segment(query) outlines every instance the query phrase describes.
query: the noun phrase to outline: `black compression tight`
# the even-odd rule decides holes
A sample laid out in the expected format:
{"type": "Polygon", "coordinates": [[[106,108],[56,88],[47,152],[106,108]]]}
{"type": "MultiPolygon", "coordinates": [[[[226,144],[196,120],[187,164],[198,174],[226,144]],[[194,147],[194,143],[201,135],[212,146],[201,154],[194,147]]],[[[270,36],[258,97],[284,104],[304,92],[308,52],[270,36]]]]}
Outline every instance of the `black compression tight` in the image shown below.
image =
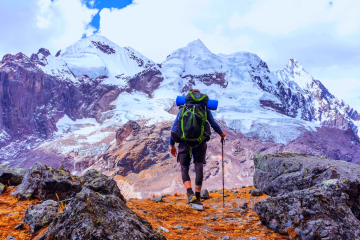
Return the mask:
{"type": "MultiPolygon", "coordinates": [[[[203,163],[201,162],[195,162],[195,172],[196,174],[195,185],[201,186],[202,185],[203,177],[203,163]]],[[[181,165],[181,169],[182,177],[183,182],[190,181],[189,170],[189,166],[187,166],[181,165]]]]}

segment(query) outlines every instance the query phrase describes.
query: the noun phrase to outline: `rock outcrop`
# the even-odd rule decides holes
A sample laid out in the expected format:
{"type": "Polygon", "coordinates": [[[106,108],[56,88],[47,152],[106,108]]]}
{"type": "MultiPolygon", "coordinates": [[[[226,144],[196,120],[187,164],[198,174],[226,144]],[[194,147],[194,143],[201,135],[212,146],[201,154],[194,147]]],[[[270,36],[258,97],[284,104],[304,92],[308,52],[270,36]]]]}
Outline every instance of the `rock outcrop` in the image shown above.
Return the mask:
{"type": "Polygon", "coordinates": [[[52,222],[55,218],[60,208],[58,202],[52,200],[48,200],[40,204],[34,205],[29,207],[26,211],[25,216],[23,222],[29,225],[31,232],[33,233],[40,229],[44,226],[52,222]]]}
{"type": "Polygon", "coordinates": [[[81,192],[74,197],[67,206],[56,218],[50,225],[47,230],[39,239],[45,240],[88,239],[147,239],[152,240],[161,239],[165,239],[160,233],[152,229],[151,224],[138,216],[126,206],[125,202],[118,197],[112,194],[105,195],[95,192],[88,188],[83,188],[81,192]]]}
{"type": "Polygon", "coordinates": [[[16,186],[20,184],[21,183],[26,172],[26,170],[21,168],[11,168],[1,165],[0,166],[0,195],[6,188],[6,186],[16,186]]]}
{"type": "Polygon", "coordinates": [[[278,154],[258,155],[254,157],[254,162],[256,170],[254,176],[254,185],[262,191],[272,197],[255,205],[255,209],[263,224],[267,225],[271,229],[275,231],[289,236],[293,239],[360,239],[360,166],[342,161],[329,159],[325,157],[320,157],[303,154],[291,153],[282,153],[278,154]]]}
{"type": "Polygon", "coordinates": [[[85,172],[83,176],[80,177],[71,175],[68,171],[61,167],[57,170],[52,167],[49,167],[40,162],[36,162],[27,172],[22,182],[12,194],[15,197],[19,199],[30,199],[37,193],[42,200],[53,200],[60,201],[74,197],[76,193],[80,192],[82,188],[88,188],[96,192],[103,194],[112,194],[118,197],[125,202],[125,200],[114,180],[92,169],[85,172]]]}
{"type": "Polygon", "coordinates": [[[57,170],[52,167],[49,167],[40,162],[36,162],[31,168],[27,170],[26,174],[22,182],[12,194],[15,198],[22,199],[30,199],[34,194],[38,194],[42,200],[62,200],[73,197],[76,193],[81,191],[81,186],[77,179],[77,177],[73,176],[67,171],[61,167],[57,170]]]}

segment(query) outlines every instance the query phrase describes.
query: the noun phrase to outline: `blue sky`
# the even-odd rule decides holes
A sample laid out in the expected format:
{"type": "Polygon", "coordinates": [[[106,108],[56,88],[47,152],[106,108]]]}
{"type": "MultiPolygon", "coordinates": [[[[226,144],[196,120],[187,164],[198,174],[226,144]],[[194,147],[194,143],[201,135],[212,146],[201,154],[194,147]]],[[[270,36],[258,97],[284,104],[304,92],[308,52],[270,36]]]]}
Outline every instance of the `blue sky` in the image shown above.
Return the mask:
{"type": "Polygon", "coordinates": [[[156,62],[163,62],[168,54],[196,39],[201,39],[211,52],[228,54],[238,51],[249,51],[261,57],[273,71],[280,69],[292,58],[296,58],[312,76],[322,81],[331,92],[360,111],[360,0],[221,0],[133,0],[108,1],[72,0],[1,0],[0,5],[0,31],[1,35],[0,54],[23,52],[28,55],[45,46],[53,54],[60,49],[65,48],[83,37],[97,32],[120,46],[130,46],[156,62]]]}
{"type": "Polygon", "coordinates": [[[132,0],[100,0],[86,0],[84,2],[87,7],[91,9],[99,9],[99,12],[93,17],[91,22],[90,23],[91,27],[92,26],[96,29],[93,33],[97,33],[100,27],[100,11],[105,8],[112,9],[120,9],[124,8],[132,3],[132,0]]]}

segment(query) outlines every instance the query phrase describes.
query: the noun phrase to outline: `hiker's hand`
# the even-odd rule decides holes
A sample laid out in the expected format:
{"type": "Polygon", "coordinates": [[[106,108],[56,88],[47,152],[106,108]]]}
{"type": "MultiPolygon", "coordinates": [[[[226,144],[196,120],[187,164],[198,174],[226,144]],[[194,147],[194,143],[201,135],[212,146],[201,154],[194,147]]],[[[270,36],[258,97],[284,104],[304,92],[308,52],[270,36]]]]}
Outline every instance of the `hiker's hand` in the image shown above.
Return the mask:
{"type": "Polygon", "coordinates": [[[227,133],[223,132],[222,133],[220,136],[223,138],[225,138],[226,134],[227,133]]]}
{"type": "Polygon", "coordinates": [[[171,156],[176,157],[177,152],[176,149],[175,145],[170,145],[170,152],[171,156]]]}

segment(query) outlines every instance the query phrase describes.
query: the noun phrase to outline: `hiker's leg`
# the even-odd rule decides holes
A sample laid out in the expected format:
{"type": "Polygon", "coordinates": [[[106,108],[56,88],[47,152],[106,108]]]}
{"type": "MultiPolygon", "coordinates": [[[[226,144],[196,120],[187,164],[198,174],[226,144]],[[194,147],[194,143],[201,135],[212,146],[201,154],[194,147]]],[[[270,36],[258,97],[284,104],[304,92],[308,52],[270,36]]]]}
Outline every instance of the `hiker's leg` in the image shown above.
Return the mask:
{"type": "Polygon", "coordinates": [[[191,159],[190,157],[189,150],[188,146],[182,141],[181,141],[178,148],[178,153],[179,161],[181,165],[181,173],[183,182],[186,189],[189,194],[193,194],[193,191],[191,187],[191,183],[189,173],[189,167],[191,159]]]}
{"type": "Polygon", "coordinates": [[[203,163],[201,162],[195,162],[195,170],[196,174],[195,185],[195,194],[199,201],[200,198],[200,194],[202,185],[203,177],[203,163]]]}
{"type": "Polygon", "coordinates": [[[203,164],[207,163],[206,162],[206,154],[207,146],[206,142],[204,142],[195,148],[194,154],[195,170],[196,174],[195,185],[195,194],[199,201],[200,198],[200,194],[202,186],[203,178],[203,164]]]}

